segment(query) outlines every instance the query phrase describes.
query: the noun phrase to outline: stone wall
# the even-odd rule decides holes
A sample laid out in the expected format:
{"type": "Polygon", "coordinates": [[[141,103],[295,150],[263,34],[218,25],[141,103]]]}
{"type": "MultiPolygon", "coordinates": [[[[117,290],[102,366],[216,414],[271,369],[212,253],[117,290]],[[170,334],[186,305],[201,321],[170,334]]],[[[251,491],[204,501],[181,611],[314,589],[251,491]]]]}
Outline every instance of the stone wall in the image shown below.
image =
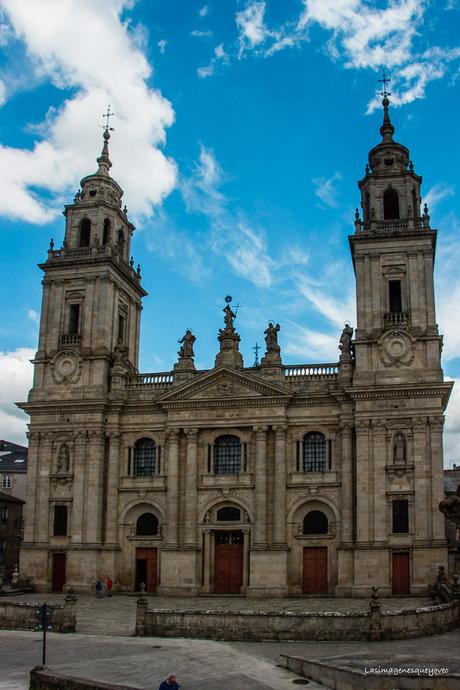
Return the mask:
{"type": "Polygon", "coordinates": [[[37,666],[30,671],[30,683],[29,690],[141,690],[132,686],[118,685],[86,679],[57,674],[42,666],[37,666]]]}
{"type": "Polygon", "coordinates": [[[241,611],[176,609],[160,609],[148,610],[146,599],[141,598],[137,600],[136,634],[142,636],[179,637],[191,637],[232,640],[377,640],[410,638],[439,633],[453,629],[460,624],[460,601],[397,612],[382,612],[378,607],[370,612],[350,612],[346,613],[330,612],[266,612],[246,610],[241,611]]]}
{"type": "MultiPolygon", "coordinates": [[[[36,611],[40,603],[19,602],[9,601],[0,601],[0,629],[9,629],[34,630],[37,623],[36,616],[36,611]]],[[[53,620],[53,632],[75,632],[76,626],[76,599],[71,595],[66,597],[64,605],[52,605],[54,611],[53,620]]]]}
{"type": "Polygon", "coordinates": [[[442,676],[428,676],[423,677],[415,675],[395,676],[386,676],[368,675],[361,671],[332,666],[318,661],[308,660],[287,655],[281,655],[281,662],[282,666],[297,674],[327,686],[334,690],[355,690],[359,688],[366,690],[394,690],[395,684],[408,690],[459,690],[460,686],[460,674],[449,674],[442,676]]]}

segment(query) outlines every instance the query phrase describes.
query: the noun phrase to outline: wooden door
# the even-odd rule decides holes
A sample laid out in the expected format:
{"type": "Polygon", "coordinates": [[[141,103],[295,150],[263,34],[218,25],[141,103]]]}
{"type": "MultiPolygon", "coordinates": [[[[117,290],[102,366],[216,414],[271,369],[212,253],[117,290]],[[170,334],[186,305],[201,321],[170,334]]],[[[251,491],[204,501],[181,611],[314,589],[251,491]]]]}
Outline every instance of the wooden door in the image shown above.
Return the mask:
{"type": "Polygon", "coordinates": [[[410,566],[409,553],[393,553],[392,558],[392,593],[396,595],[406,595],[410,594],[410,566]]]}
{"type": "Polygon", "coordinates": [[[66,553],[52,553],[52,590],[59,592],[63,591],[66,579],[66,553]]]}
{"type": "Polygon", "coordinates": [[[144,582],[147,592],[154,592],[157,585],[157,548],[136,548],[136,590],[139,590],[141,582],[144,582]]]}
{"type": "Polygon", "coordinates": [[[215,548],[214,571],[214,592],[221,594],[239,594],[243,583],[243,543],[237,543],[242,541],[242,534],[240,540],[238,532],[238,538],[235,539],[236,543],[230,538],[228,543],[218,543],[218,539],[216,539],[215,548]]]}
{"type": "Polygon", "coordinates": [[[318,594],[327,593],[328,589],[327,574],[327,547],[305,547],[303,553],[303,592],[307,594],[318,594]]]}

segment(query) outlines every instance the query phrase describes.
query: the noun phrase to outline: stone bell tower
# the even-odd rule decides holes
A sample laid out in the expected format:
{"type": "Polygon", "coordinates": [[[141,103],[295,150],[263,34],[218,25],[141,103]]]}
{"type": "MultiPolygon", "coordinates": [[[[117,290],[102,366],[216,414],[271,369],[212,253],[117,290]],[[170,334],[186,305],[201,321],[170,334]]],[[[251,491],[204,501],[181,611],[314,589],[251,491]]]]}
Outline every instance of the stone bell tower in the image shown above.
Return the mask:
{"type": "Polygon", "coordinates": [[[72,204],[66,205],[64,212],[66,223],[64,240],[61,249],[55,249],[52,240],[46,262],[40,265],[45,274],[43,282],[43,295],[38,352],[36,356],[34,384],[30,397],[31,401],[58,399],[82,395],[86,398],[103,396],[109,388],[109,372],[114,359],[118,361],[122,358],[127,368],[136,369],[138,363],[141,298],[146,294],[140,284],[140,270],[136,271],[130,255],[130,245],[134,227],[128,219],[126,206],[122,209],[123,189],[108,175],[111,165],[108,148],[110,133],[106,126],[103,136],[103,148],[99,158],[97,172],[84,177],[72,204]]]}
{"type": "Polygon", "coordinates": [[[388,93],[383,94],[383,123],[380,129],[382,141],[370,151],[364,178],[359,182],[363,220],[356,211],[355,234],[349,238],[356,277],[357,307],[357,327],[355,337],[356,367],[354,382],[363,384],[382,383],[386,381],[442,381],[440,362],[442,342],[436,322],[433,280],[433,272],[437,231],[431,228],[427,205],[421,214],[420,189],[422,178],[416,174],[407,148],[393,139],[394,128],[390,120],[388,93]]]}

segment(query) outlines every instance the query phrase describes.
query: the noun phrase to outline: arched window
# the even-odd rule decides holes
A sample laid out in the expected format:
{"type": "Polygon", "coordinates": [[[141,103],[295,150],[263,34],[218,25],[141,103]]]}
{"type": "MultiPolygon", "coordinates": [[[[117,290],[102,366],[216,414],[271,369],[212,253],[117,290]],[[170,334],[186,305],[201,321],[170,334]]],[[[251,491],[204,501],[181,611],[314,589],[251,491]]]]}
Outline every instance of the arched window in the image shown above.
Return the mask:
{"type": "Polygon", "coordinates": [[[214,445],[214,474],[237,474],[240,472],[241,464],[241,443],[239,438],[233,435],[225,435],[217,438],[214,445]]]}
{"type": "Polygon", "coordinates": [[[148,438],[142,438],[135,443],[134,450],[134,476],[153,476],[156,472],[156,446],[153,440],[148,438]]]}
{"type": "Polygon", "coordinates": [[[54,510],[53,533],[54,536],[66,536],[67,532],[68,514],[67,507],[63,505],[55,505],[54,510]]]}
{"type": "Polygon", "coordinates": [[[303,439],[303,472],[322,472],[326,470],[326,440],[324,434],[317,432],[310,432],[305,435],[303,439]]]}
{"type": "Polygon", "coordinates": [[[399,200],[398,193],[392,188],[390,188],[385,191],[383,200],[384,208],[384,219],[387,220],[395,219],[399,219],[399,200]]]}
{"type": "Polygon", "coordinates": [[[303,534],[327,534],[329,529],[327,516],[321,511],[317,510],[314,510],[307,513],[304,518],[303,525],[303,534]]]}
{"type": "Polygon", "coordinates": [[[79,228],[79,247],[90,247],[91,231],[91,221],[86,218],[81,221],[79,228]]]}
{"type": "Polygon", "coordinates": [[[104,221],[103,232],[103,237],[102,244],[105,245],[109,243],[110,241],[110,237],[111,225],[110,221],[107,217],[104,221]]]}
{"type": "Polygon", "coordinates": [[[122,230],[120,229],[118,233],[118,252],[121,258],[124,258],[125,250],[125,240],[124,235],[122,230]]]}
{"type": "Polygon", "coordinates": [[[239,509],[235,507],[228,506],[220,508],[217,512],[217,521],[240,521],[241,517],[241,514],[239,509]]]}
{"type": "Polygon", "coordinates": [[[136,536],[153,536],[158,534],[159,530],[159,525],[157,517],[152,513],[144,513],[137,518],[136,527],[136,536]]]}

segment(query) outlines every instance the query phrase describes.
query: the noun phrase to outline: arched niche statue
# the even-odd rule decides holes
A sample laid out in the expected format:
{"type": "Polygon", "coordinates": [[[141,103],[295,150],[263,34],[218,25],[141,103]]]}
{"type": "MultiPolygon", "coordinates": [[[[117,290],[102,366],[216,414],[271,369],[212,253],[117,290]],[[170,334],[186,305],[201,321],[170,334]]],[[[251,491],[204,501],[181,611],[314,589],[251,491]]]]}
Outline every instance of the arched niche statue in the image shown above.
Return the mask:
{"type": "Polygon", "coordinates": [[[406,450],[406,440],[404,434],[400,433],[396,433],[393,440],[393,462],[396,464],[405,464],[407,455],[406,450]]]}
{"type": "Polygon", "coordinates": [[[70,464],[70,452],[67,443],[64,443],[60,445],[57,461],[57,473],[68,473],[70,464]]]}

